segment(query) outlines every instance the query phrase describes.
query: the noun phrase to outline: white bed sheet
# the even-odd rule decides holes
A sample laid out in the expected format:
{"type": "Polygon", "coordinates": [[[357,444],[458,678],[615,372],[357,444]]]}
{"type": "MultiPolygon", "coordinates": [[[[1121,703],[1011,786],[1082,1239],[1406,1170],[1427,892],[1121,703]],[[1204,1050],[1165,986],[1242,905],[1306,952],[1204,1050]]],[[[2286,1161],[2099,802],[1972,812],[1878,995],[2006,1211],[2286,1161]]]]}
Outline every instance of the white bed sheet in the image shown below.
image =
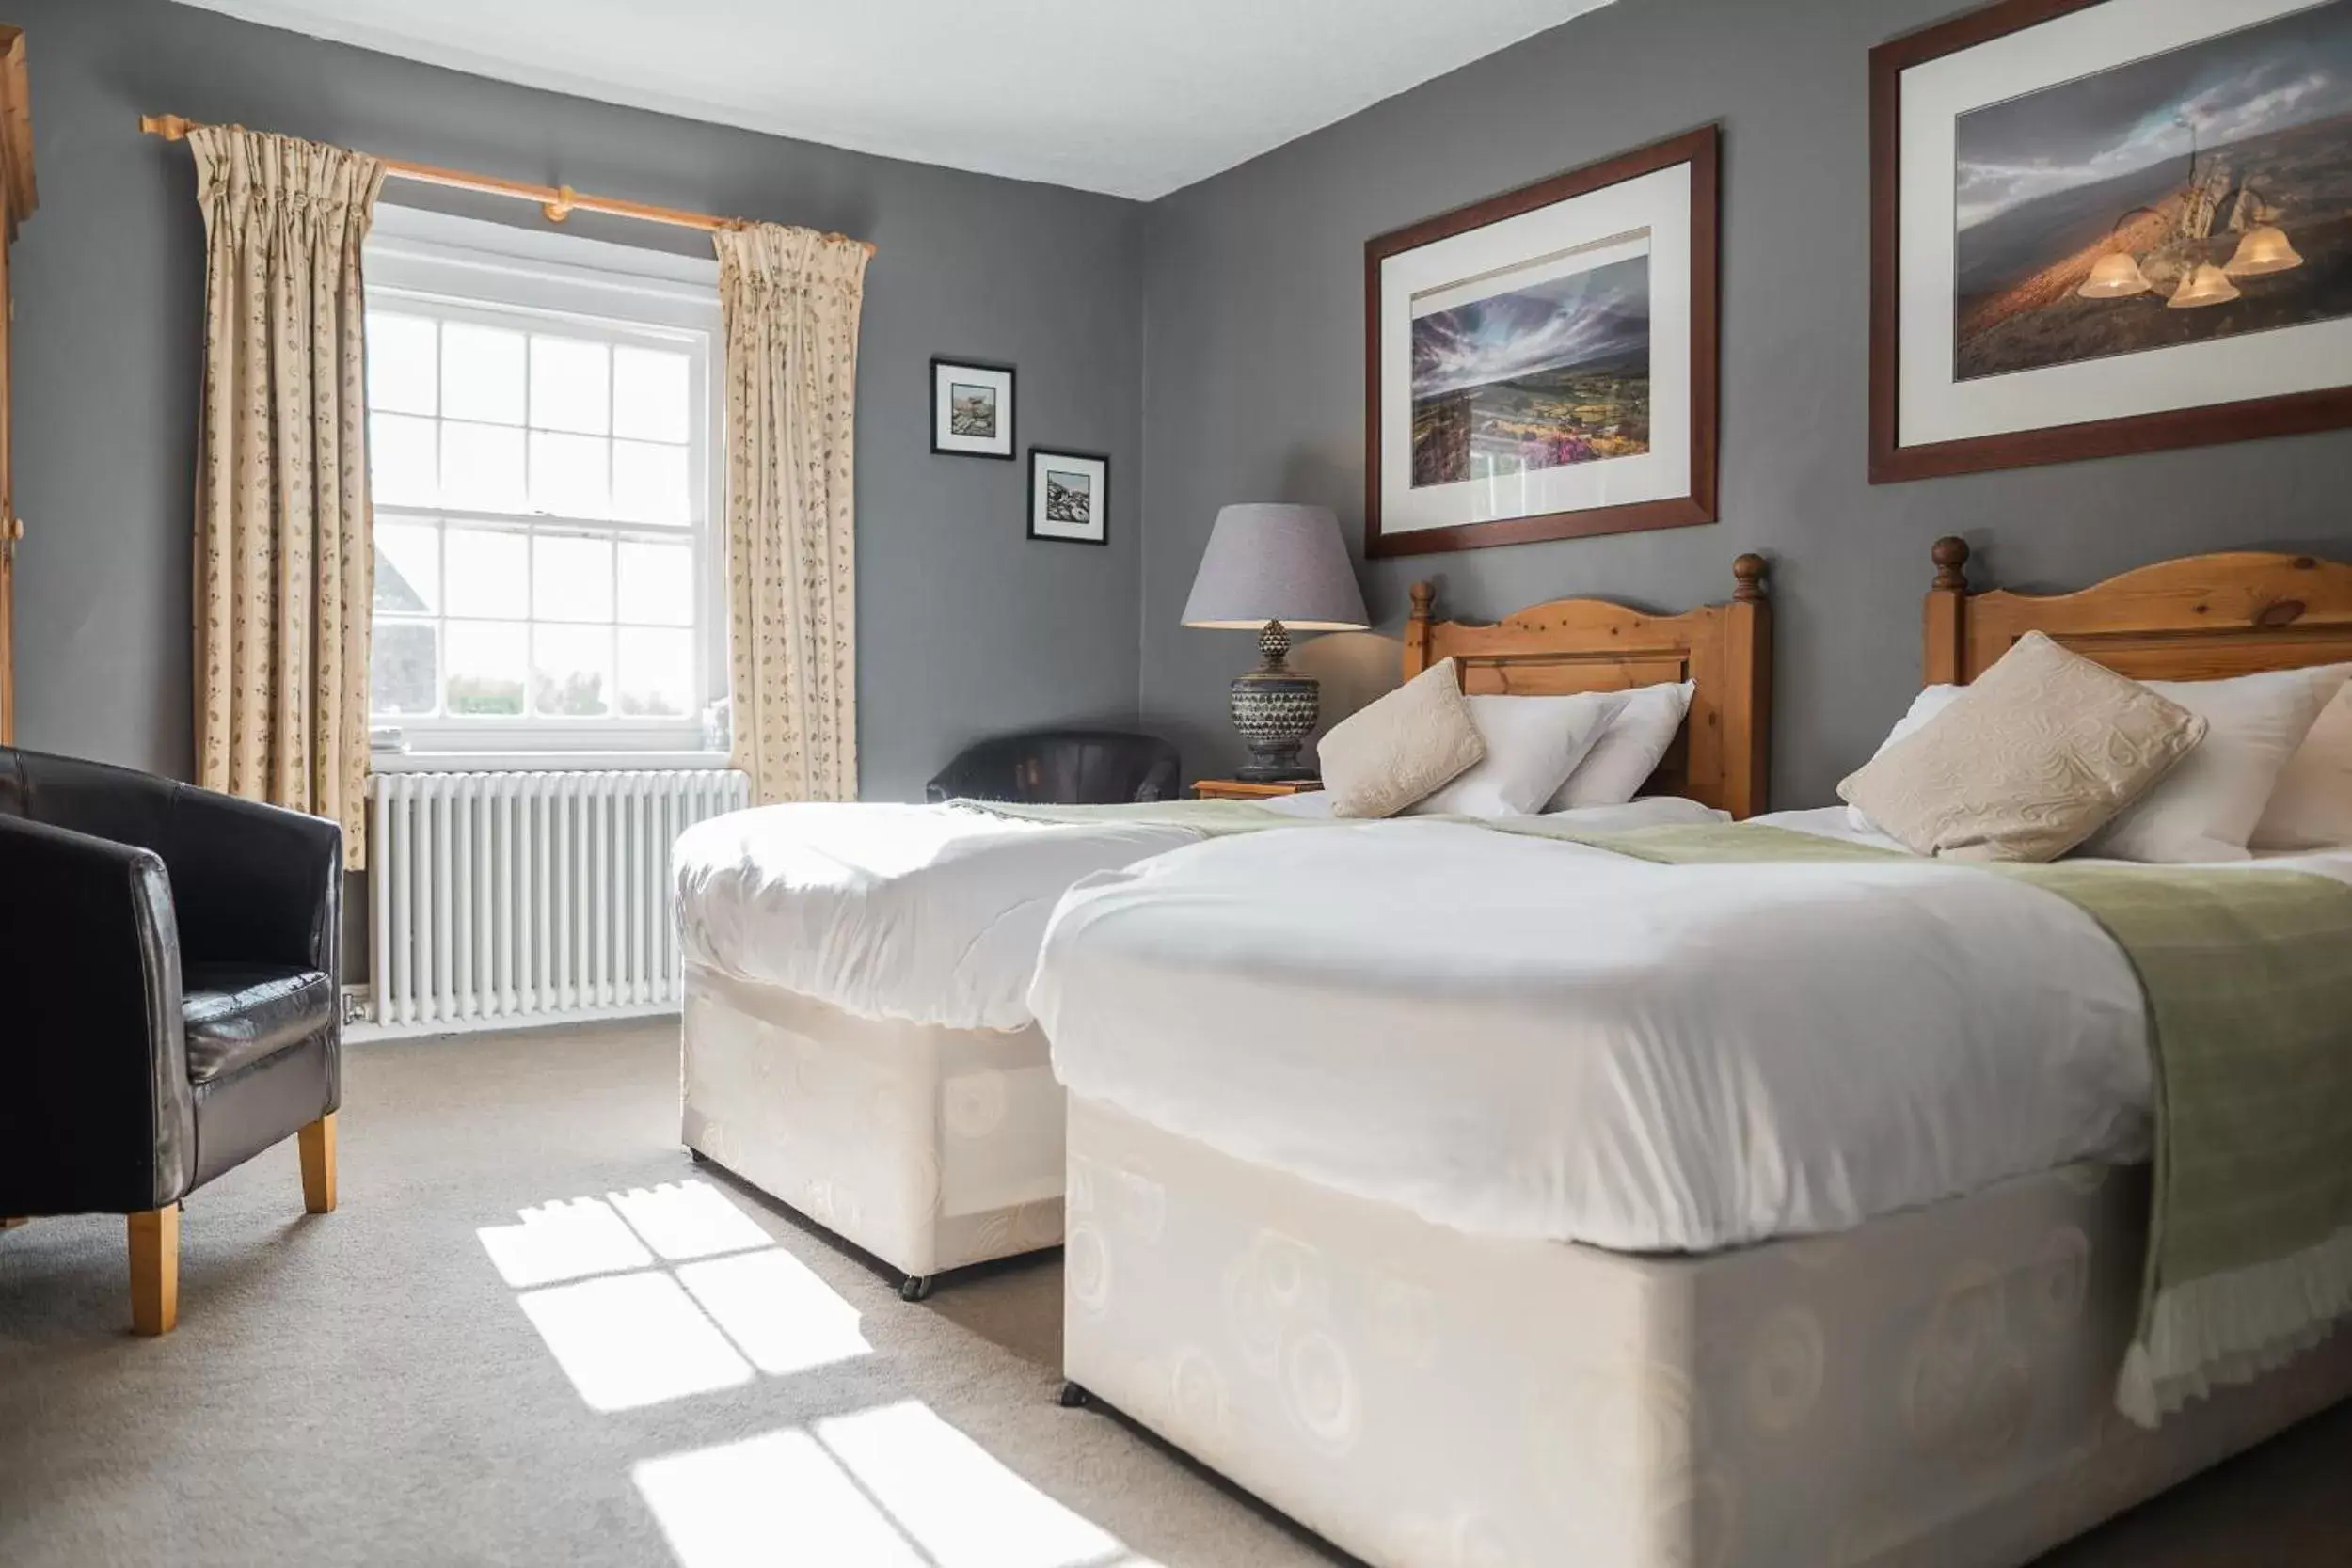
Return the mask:
{"type": "MultiPolygon", "coordinates": [[[[1034,1022],[1025,996],[1047,920],[1062,893],[1091,873],[1124,867],[1201,838],[1192,831],[1134,823],[1043,824],[938,805],[803,803],[735,812],[696,825],[680,837],[673,855],[676,910],[687,961],[736,979],[775,986],[866,1018],[970,1029],[1021,1030],[1034,1022]]],[[[1559,815],[1597,831],[1715,816],[1692,801],[1661,798],[1559,815]]],[[[1265,802],[1274,809],[1309,817],[1329,815],[1324,795],[1313,793],[1265,802]]]]}
{"type": "MultiPolygon", "coordinates": [[[[1030,995],[1065,1087],[1213,1148],[1473,1233],[1582,1242],[1622,1251],[1699,1250],[1829,1230],[2075,1161],[2145,1158],[2152,1094],[2141,995],[2124,956],[2090,918],[2058,896],[1994,874],[1910,859],[1871,863],[1664,866],[1573,845],[1433,822],[1398,822],[1201,844],[1080,884],[1056,911],[1030,995]]],[[[2265,861],[2352,879],[2352,853],[2265,861]]],[[[1836,810],[1767,819],[1851,838],[1836,810]]]]}

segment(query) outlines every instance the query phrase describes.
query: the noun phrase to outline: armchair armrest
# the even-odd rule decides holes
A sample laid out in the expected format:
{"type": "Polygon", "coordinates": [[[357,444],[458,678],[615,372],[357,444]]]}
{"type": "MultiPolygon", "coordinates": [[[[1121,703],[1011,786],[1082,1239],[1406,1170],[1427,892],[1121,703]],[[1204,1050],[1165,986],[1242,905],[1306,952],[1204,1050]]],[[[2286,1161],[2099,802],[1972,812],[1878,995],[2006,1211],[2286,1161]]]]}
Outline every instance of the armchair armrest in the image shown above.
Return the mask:
{"type": "Polygon", "coordinates": [[[157,1207],[185,1191],[193,1142],[193,1110],[182,1034],[180,969],[171,888],[163,860],[151,850],[0,814],[0,1197],[18,1212],[130,1211],[157,1207]]]}
{"type": "Polygon", "coordinates": [[[340,982],[342,846],[341,827],[321,817],[182,784],[172,800],[167,843],[162,847],[177,907],[181,953],[189,959],[279,963],[318,969],[340,982]]]}

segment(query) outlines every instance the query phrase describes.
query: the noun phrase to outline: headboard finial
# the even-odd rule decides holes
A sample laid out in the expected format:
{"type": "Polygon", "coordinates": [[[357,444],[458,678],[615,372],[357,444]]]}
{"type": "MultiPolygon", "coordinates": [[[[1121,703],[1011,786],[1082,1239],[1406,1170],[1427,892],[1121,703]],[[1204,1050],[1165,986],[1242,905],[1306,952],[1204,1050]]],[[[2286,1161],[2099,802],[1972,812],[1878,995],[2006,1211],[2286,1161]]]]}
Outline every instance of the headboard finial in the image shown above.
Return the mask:
{"type": "Polygon", "coordinates": [[[1768,563],[1761,555],[1751,552],[1740,555],[1733,563],[1736,584],[1734,599],[1740,602],[1757,602],[1765,596],[1763,584],[1768,563]]]}
{"type": "Polygon", "coordinates": [[[1965,592],[1968,586],[1965,571],[1971,553],[1970,547],[1964,539],[1955,536],[1946,536],[1936,541],[1931,549],[1931,558],[1938,569],[1932,587],[1938,590],[1965,592]]]}
{"type": "Polygon", "coordinates": [[[1425,621],[1430,617],[1434,597],[1434,585],[1426,580],[1414,582],[1410,587],[1411,617],[1416,620],[1425,621]]]}

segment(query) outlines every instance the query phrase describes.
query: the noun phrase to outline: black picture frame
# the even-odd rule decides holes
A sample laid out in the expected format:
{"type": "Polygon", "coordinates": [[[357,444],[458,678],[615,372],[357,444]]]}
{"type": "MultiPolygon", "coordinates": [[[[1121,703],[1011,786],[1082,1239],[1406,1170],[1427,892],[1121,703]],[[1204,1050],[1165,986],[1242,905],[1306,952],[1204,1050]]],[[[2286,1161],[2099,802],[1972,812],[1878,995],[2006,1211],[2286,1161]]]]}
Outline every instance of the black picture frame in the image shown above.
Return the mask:
{"type": "Polygon", "coordinates": [[[963,356],[933,356],[930,361],[930,372],[927,399],[930,453],[936,455],[1013,461],[1019,457],[1017,371],[1016,365],[963,356]],[[1001,440],[1003,451],[981,450],[974,446],[953,444],[963,439],[946,428],[951,404],[942,398],[943,378],[952,377],[959,371],[1003,381],[999,393],[1004,411],[1001,433],[991,441],[1001,440]]]}
{"type": "Polygon", "coordinates": [[[1038,541],[1103,546],[1108,545],[1109,503],[1111,489],[1111,458],[1105,453],[1031,446],[1028,451],[1029,466],[1026,538],[1038,541]],[[1099,471],[1099,502],[1088,526],[1095,531],[1092,536],[1068,532],[1040,531],[1046,497],[1041,495],[1040,482],[1043,462],[1057,458],[1091,466],[1099,471]]]}

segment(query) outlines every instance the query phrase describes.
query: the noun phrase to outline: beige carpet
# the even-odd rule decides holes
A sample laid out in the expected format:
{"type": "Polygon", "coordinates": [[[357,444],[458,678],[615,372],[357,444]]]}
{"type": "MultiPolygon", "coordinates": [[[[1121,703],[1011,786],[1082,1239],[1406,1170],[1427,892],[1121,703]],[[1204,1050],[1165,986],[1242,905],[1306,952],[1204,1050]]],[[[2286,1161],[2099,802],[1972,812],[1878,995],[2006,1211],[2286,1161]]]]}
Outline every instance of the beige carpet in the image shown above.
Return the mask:
{"type": "MultiPolygon", "coordinates": [[[[1057,1408],[1058,1261],[1045,1259],[949,1282],[926,1305],[906,1307],[887,1278],[687,1158],[675,1143],[675,1052],[669,1030],[614,1029],[354,1047],[347,1062],[340,1213],[305,1217],[292,1145],[273,1151],[192,1199],[183,1225],[182,1328],[159,1342],[129,1338],[119,1220],[49,1220],[0,1235],[0,1564],[613,1564],[715,1568],[749,1561],[1035,1568],[1236,1568],[1339,1560],[1115,1420],[1057,1408]]],[[[2352,1407],[2344,1407],[2051,1558],[2044,1568],[2172,1568],[2352,1563],[2352,1514],[2339,1496],[2352,1466],[2352,1407]]]]}

